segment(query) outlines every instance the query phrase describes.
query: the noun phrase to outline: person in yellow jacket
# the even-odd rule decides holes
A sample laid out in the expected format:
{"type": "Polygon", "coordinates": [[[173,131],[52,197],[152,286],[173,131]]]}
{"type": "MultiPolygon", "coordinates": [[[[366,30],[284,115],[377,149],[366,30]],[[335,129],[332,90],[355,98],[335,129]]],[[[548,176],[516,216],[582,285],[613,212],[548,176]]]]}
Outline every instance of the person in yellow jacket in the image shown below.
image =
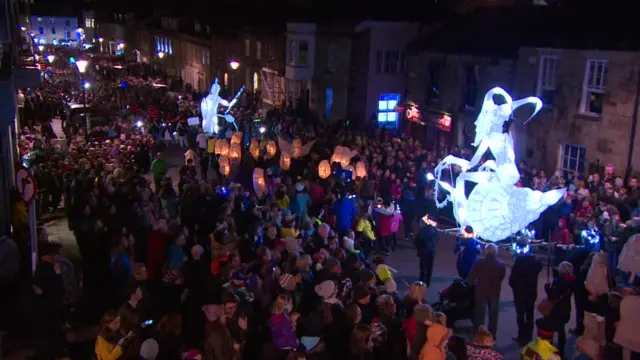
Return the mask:
{"type": "Polygon", "coordinates": [[[546,318],[541,318],[536,320],[537,338],[524,347],[521,351],[521,360],[560,360],[561,356],[559,351],[552,343],[554,335],[554,327],[550,320],[546,318]]]}
{"type": "Polygon", "coordinates": [[[110,311],[104,315],[101,321],[101,328],[95,344],[95,353],[98,360],[116,360],[121,358],[124,352],[123,344],[124,344],[130,336],[129,335],[122,337],[120,334],[120,319],[115,312],[110,311]]]}

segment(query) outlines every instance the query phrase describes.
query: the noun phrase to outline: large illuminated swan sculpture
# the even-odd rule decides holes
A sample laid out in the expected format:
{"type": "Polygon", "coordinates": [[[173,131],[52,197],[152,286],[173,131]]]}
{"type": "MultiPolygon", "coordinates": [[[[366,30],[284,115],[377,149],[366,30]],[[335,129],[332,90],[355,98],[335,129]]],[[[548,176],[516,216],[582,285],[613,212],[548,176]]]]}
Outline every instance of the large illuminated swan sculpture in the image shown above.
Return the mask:
{"type": "Polygon", "coordinates": [[[473,144],[478,149],[470,161],[449,155],[440,162],[434,171],[436,180],[440,186],[436,187],[435,195],[437,207],[442,208],[451,200],[453,207],[453,214],[461,227],[471,226],[481,239],[492,241],[500,241],[525,228],[532,222],[536,220],[545,209],[554,204],[564,195],[566,189],[553,190],[542,192],[516,186],[520,176],[515,159],[513,139],[509,133],[504,131],[504,125],[509,119],[515,109],[526,104],[534,105],[535,109],[529,120],[542,108],[542,101],[534,96],[514,101],[506,91],[500,88],[493,88],[485,96],[483,106],[476,122],[476,136],[473,144]],[[453,165],[459,166],[461,170],[453,185],[441,180],[442,172],[453,165]],[[470,170],[478,165],[487,151],[491,152],[495,160],[486,161],[475,171],[470,170]],[[465,191],[466,180],[477,184],[467,197],[465,191]],[[442,202],[438,197],[438,187],[441,187],[448,193],[442,202]],[[498,105],[494,102],[494,94],[504,97],[506,103],[498,105]]]}

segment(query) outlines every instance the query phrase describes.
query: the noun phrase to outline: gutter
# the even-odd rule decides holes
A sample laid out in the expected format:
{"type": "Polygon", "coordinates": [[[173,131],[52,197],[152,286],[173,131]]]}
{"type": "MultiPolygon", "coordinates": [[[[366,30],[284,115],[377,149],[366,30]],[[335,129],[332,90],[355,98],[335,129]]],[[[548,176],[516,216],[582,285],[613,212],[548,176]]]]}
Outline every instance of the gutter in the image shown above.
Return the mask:
{"type": "Polygon", "coordinates": [[[633,154],[635,146],[635,141],[638,122],[638,108],[640,104],[640,69],[636,68],[637,72],[637,85],[635,97],[634,102],[634,106],[632,118],[631,131],[629,142],[628,153],[625,174],[625,182],[629,177],[631,175],[632,167],[633,154]]]}

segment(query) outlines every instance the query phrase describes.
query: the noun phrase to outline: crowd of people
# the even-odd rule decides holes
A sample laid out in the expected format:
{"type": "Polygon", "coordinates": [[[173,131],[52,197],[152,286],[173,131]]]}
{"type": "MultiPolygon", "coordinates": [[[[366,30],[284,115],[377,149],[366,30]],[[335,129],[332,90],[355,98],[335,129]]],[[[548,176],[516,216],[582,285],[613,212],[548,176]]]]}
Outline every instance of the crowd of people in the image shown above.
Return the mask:
{"type": "Polygon", "coordinates": [[[637,244],[638,196],[637,179],[631,178],[627,187],[609,171],[602,181],[596,173],[585,180],[559,173],[548,179],[544,172],[521,165],[522,184],[539,190],[568,187],[567,196],[532,225],[553,245],[557,266],[542,302],[538,302],[537,281],[544,264],[532,253],[517,253],[510,273],[495,244],[484,245],[465,228],[455,246],[458,274],[473,290],[474,335],[469,338],[452,333],[456,315],[441,305],[427,304],[439,234],[435,221],[445,215],[434,206],[433,183],[428,176],[446,152],[430,150],[414,140],[396,137],[384,129],[373,136],[344,124],[322,125],[285,113],[271,112],[255,123],[250,108],[235,112],[242,135],[242,151],[227,171],[215,143],[232,139],[233,131],[221,131],[225,136],[210,136],[185,122],[188,116],[197,116],[198,95],[170,94],[142,82],[139,90],[129,78],[126,93],[118,89],[101,92],[94,102],[113,101],[118,110],[134,105],[133,114],[110,116],[102,132],[86,141],[82,135],[69,138],[67,149],[54,148],[45,136],[31,164],[40,188],[38,212],[55,211],[62,202],[81,255],[80,269],[82,287],[80,291],[58,259],[60,244],[43,241],[32,286],[38,300],[36,346],[39,358],[52,359],[65,355],[63,329],[83,321],[100,323],[93,354],[99,359],[354,359],[414,359],[427,360],[502,359],[502,355],[494,348],[502,283],[506,276],[513,291],[519,331],[516,338],[525,359],[549,359],[567,354],[565,328],[571,317],[573,298],[577,316],[575,335],[582,335],[581,352],[588,353],[592,336],[584,331],[593,314],[603,317],[607,331],[598,355],[610,360],[640,349],[626,319],[620,317],[621,304],[638,303],[638,286],[634,272],[618,271],[617,257],[623,258],[625,244],[637,244]],[[416,268],[420,281],[404,285],[386,260],[401,242],[417,248],[416,268]],[[347,146],[356,154],[349,162],[366,164],[366,174],[333,163],[331,175],[319,176],[320,161],[330,158],[336,145],[347,146]],[[281,147],[274,156],[268,148],[280,138],[313,144],[309,152],[283,162],[281,147]],[[169,177],[169,154],[181,147],[187,151],[176,180],[169,177]],[[254,178],[254,168],[265,169],[264,184],[254,178]],[[70,291],[82,292],[70,305],[70,291]],[[260,147],[257,153],[249,145],[254,138],[260,147]],[[487,307],[490,321],[484,326],[487,307]]]}

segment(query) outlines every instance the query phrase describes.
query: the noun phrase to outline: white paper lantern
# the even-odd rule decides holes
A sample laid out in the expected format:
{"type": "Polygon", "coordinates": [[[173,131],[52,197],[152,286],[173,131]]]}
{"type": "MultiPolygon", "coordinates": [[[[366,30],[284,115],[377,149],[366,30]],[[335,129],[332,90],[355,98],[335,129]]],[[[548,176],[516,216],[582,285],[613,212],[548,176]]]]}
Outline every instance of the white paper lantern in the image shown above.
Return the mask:
{"type": "Polygon", "coordinates": [[[360,178],[363,179],[367,177],[367,172],[366,167],[363,161],[359,161],[356,165],[355,170],[355,175],[360,178]]]}
{"type": "Polygon", "coordinates": [[[253,182],[254,190],[257,196],[260,197],[267,193],[267,186],[266,181],[264,175],[264,170],[260,168],[255,168],[253,172],[253,182]]]}
{"type": "Polygon", "coordinates": [[[243,133],[241,132],[234,132],[231,139],[231,145],[236,144],[240,144],[242,143],[243,133]]]}
{"type": "Polygon", "coordinates": [[[332,171],[330,163],[326,160],[323,160],[319,163],[318,168],[318,174],[321,179],[325,179],[329,177],[330,176],[332,171]]]}
{"type": "Polygon", "coordinates": [[[231,169],[230,163],[228,158],[226,157],[228,156],[221,156],[219,159],[219,167],[220,173],[226,177],[228,177],[230,173],[231,169]]]}

